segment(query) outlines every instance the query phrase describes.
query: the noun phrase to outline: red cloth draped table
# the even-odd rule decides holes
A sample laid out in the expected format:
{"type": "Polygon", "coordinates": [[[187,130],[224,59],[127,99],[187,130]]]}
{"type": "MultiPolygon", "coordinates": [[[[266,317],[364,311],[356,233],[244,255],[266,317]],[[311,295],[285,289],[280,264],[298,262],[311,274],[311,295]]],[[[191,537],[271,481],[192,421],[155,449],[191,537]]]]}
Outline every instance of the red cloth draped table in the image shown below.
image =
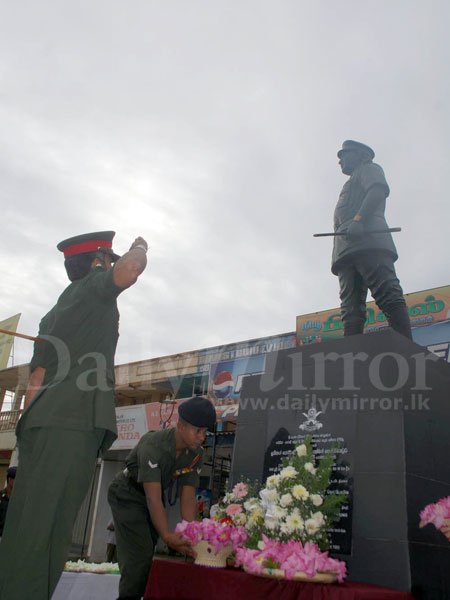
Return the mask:
{"type": "Polygon", "coordinates": [[[153,562],[143,600],[414,600],[410,594],[366,584],[346,582],[342,584],[315,584],[265,578],[248,574],[240,569],[231,568],[220,569],[198,566],[190,562],[157,559],[153,562]]]}

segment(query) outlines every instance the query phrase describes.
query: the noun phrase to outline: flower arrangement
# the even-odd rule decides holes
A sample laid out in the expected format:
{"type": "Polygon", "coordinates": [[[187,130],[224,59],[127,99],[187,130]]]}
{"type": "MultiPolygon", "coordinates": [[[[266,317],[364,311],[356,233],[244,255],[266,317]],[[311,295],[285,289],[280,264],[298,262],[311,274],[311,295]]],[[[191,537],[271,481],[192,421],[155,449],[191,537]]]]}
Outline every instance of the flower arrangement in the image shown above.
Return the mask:
{"type": "Polygon", "coordinates": [[[283,466],[280,472],[267,478],[264,488],[259,491],[259,495],[252,496],[250,485],[242,482],[235,485],[231,493],[227,494],[224,499],[224,506],[216,515],[216,519],[227,519],[232,523],[245,526],[248,535],[247,546],[256,550],[264,532],[268,538],[283,542],[296,541],[316,543],[323,552],[329,548],[329,539],[326,529],[338,519],[340,506],[346,499],[341,495],[326,494],[334,458],[331,453],[324,457],[316,464],[311,443],[311,435],[303,443],[297,446],[288,458],[283,458],[283,466]]]}
{"type": "Polygon", "coordinates": [[[344,562],[329,557],[328,552],[322,553],[316,544],[306,542],[304,545],[300,542],[292,540],[285,543],[270,539],[263,534],[258,549],[238,548],[236,552],[236,566],[242,566],[251,573],[261,574],[266,570],[278,569],[282,571],[285,577],[290,579],[300,572],[309,578],[313,578],[322,573],[332,574],[341,583],[346,575],[346,566],[344,562]]]}
{"type": "Polygon", "coordinates": [[[204,519],[201,521],[195,521],[189,522],[184,520],[176,525],[175,532],[180,533],[184,539],[189,540],[193,546],[197,545],[200,541],[207,541],[216,554],[221,550],[228,546],[232,546],[233,550],[245,543],[247,536],[245,529],[242,527],[236,527],[227,523],[222,523],[209,519],[204,519]]]}
{"type": "Polygon", "coordinates": [[[344,496],[327,493],[334,458],[331,452],[316,463],[311,442],[311,435],[304,442],[296,447],[288,457],[283,459],[281,471],[267,478],[265,485],[258,493],[257,486],[241,481],[224,497],[224,504],[215,514],[216,521],[244,527],[247,533],[246,547],[236,549],[237,565],[241,565],[250,572],[259,573],[278,568],[284,577],[291,578],[297,571],[306,577],[314,577],[325,572],[342,581],[346,574],[345,563],[328,556],[329,538],[326,529],[338,519],[341,505],[345,500],[344,496]]]}
{"type": "Polygon", "coordinates": [[[420,522],[419,527],[423,527],[428,524],[433,523],[435,527],[443,532],[450,541],[450,495],[449,497],[441,498],[438,502],[427,505],[420,513],[420,522]]]}
{"type": "Polygon", "coordinates": [[[81,559],[77,561],[67,561],[64,567],[64,571],[75,572],[83,572],[101,574],[120,574],[118,563],[88,563],[81,559]]]}
{"type": "Polygon", "coordinates": [[[234,486],[231,492],[229,492],[224,496],[223,505],[215,512],[214,520],[219,522],[237,526],[246,526],[248,509],[253,505],[252,501],[249,505],[249,500],[253,494],[257,494],[257,484],[253,484],[241,481],[234,486]]]}

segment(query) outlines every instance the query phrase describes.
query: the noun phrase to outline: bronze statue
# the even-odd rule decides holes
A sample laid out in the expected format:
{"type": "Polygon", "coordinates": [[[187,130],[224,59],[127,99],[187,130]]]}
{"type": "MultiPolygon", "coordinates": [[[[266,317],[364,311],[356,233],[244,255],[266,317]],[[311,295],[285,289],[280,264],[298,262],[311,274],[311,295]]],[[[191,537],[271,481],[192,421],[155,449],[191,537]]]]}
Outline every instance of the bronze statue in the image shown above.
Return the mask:
{"type": "Polygon", "coordinates": [[[375,153],[369,146],[352,140],[346,140],[338,152],[339,162],[343,173],[350,176],[341,191],[334,215],[334,233],[347,235],[335,235],[332,259],[332,272],[339,277],[341,306],[341,315],[344,326],[344,335],[362,334],[366,317],[366,297],[369,288],[377,305],[386,316],[391,327],[407,337],[411,338],[411,328],[407,309],[402,290],[394,268],[398,255],[384,216],[386,200],[390,191],[382,168],[373,162],[375,153]],[[367,233],[381,230],[387,233],[367,233]]]}

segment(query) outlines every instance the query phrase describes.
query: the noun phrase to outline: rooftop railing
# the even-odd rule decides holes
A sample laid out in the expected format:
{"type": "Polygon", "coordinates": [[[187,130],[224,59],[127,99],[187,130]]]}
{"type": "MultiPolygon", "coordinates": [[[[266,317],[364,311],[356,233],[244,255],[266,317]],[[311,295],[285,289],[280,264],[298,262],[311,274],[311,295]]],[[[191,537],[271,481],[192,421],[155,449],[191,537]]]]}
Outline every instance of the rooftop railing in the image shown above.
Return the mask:
{"type": "Polygon", "coordinates": [[[21,410],[15,410],[9,411],[0,412],[0,431],[10,431],[15,430],[16,426],[21,415],[23,411],[21,410]]]}

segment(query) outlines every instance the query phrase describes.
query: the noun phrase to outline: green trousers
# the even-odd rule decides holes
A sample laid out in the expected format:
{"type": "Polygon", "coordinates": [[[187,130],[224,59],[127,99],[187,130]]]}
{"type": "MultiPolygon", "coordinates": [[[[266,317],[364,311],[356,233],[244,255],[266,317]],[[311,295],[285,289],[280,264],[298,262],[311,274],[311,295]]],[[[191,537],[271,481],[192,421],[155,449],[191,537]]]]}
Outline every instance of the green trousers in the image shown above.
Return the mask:
{"type": "Polygon", "coordinates": [[[118,561],[121,574],[119,586],[119,598],[141,598],[144,594],[157,540],[157,533],[151,521],[147,506],[144,492],[137,489],[123,473],[119,473],[110,485],[108,493],[108,501],[111,507],[115,529],[118,561]]]}
{"type": "Polygon", "coordinates": [[[93,476],[98,449],[104,434],[103,430],[88,432],[50,428],[33,428],[22,431],[19,440],[19,464],[0,548],[0,600],[50,600],[64,567],[71,541],[73,527],[80,506],[87,493],[93,476]]]}

